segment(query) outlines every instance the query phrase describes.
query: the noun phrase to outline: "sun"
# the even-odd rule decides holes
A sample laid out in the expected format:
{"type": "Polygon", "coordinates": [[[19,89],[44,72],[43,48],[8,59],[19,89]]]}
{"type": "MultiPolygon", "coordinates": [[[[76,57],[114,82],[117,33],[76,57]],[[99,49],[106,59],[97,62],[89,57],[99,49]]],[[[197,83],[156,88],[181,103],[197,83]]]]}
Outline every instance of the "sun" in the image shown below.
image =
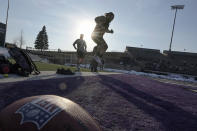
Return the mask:
{"type": "Polygon", "coordinates": [[[82,20],[84,21],[80,21],[78,24],[77,31],[78,34],[84,34],[84,35],[86,38],[90,36],[91,36],[91,34],[93,31],[95,25],[94,21],[90,20],[82,20]]]}
{"type": "Polygon", "coordinates": [[[84,34],[84,40],[85,40],[87,44],[88,50],[92,50],[92,49],[95,45],[91,39],[91,35],[94,29],[95,25],[95,24],[94,20],[82,20],[78,22],[76,28],[76,35],[79,36],[81,35],[79,34],[84,34]]]}

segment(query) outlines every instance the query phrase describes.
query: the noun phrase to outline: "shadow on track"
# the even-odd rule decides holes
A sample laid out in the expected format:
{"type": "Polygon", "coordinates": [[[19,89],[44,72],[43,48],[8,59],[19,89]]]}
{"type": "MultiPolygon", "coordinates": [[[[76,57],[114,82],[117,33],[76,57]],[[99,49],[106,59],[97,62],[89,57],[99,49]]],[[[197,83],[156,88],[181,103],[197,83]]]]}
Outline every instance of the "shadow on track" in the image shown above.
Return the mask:
{"type": "Polygon", "coordinates": [[[170,102],[160,99],[157,98],[151,95],[141,91],[122,81],[114,78],[110,76],[109,76],[104,75],[100,76],[101,81],[99,82],[111,89],[115,92],[123,97],[128,101],[136,106],[141,110],[150,115],[159,121],[164,126],[165,130],[172,131],[196,131],[197,127],[197,116],[194,115],[178,107],[174,104],[170,102]]]}

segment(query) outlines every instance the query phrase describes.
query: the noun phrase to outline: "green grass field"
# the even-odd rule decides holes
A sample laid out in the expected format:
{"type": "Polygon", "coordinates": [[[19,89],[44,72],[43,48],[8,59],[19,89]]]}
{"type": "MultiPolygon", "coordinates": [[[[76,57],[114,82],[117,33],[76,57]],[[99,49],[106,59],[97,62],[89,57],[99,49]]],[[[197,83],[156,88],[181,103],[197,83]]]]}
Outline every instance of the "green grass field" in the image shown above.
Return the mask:
{"type": "MultiPolygon", "coordinates": [[[[76,67],[72,67],[68,66],[55,64],[51,64],[40,62],[34,62],[37,67],[39,71],[55,71],[59,68],[61,68],[68,69],[68,68],[72,70],[73,71],[77,70],[76,69],[76,67]]],[[[80,71],[83,72],[90,72],[90,70],[85,68],[81,68],[80,71]]],[[[8,60],[13,64],[15,63],[15,60],[11,59],[8,60]]],[[[102,70],[101,72],[103,72],[102,70]]]]}
{"type": "MultiPolygon", "coordinates": [[[[61,65],[55,64],[51,64],[39,62],[35,62],[36,66],[37,66],[39,71],[55,71],[59,68],[61,68],[68,69],[68,68],[72,70],[73,71],[77,70],[76,69],[76,67],[72,67],[61,65]]],[[[81,68],[81,71],[84,72],[90,72],[90,70],[89,69],[81,68]]]]}

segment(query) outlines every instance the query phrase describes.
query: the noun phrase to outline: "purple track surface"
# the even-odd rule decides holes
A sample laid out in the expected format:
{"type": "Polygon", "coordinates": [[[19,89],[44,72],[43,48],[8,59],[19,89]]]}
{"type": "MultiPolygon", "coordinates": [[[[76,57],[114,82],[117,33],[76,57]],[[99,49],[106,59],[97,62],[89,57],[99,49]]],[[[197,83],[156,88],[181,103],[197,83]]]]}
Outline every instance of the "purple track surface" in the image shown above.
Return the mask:
{"type": "Polygon", "coordinates": [[[0,84],[0,110],[9,104],[19,99],[26,97],[37,95],[53,94],[68,98],[79,104],[91,114],[98,122],[104,130],[148,130],[176,131],[197,131],[197,93],[195,93],[185,89],[186,87],[163,83],[147,78],[141,76],[122,74],[117,74],[115,75],[104,75],[81,77],[66,78],[42,80],[9,83],[0,84]],[[63,84],[66,90],[59,89],[63,84]]]}

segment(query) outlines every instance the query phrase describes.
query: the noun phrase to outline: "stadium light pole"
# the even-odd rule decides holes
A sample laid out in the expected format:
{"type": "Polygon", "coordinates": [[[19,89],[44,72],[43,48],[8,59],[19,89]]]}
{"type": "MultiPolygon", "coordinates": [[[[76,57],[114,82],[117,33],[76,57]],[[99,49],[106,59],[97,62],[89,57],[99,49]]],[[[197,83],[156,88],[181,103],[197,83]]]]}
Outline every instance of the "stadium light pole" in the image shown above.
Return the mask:
{"type": "Polygon", "coordinates": [[[171,51],[172,41],[174,33],[174,30],[176,18],[177,10],[180,9],[184,9],[184,5],[174,5],[170,7],[172,8],[170,9],[175,10],[175,14],[173,26],[171,38],[170,44],[169,51],[171,51]]]}
{"type": "Polygon", "coordinates": [[[6,40],[7,28],[8,21],[9,9],[9,0],[8,1],[7,11],[6,20],[6,27],[5,34],[4,47],[5,47],[6,40]]]}

